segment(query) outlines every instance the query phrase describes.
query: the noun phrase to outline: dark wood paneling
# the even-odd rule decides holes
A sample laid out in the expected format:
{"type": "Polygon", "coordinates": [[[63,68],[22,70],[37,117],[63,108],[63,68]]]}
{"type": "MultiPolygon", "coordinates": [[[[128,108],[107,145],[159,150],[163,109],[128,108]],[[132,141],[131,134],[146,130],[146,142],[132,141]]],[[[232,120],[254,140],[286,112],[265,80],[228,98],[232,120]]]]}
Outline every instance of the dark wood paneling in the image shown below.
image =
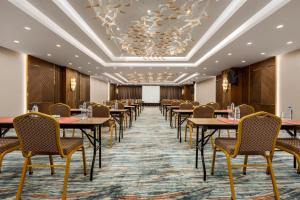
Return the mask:
{"type": "Polygon", "coordinates": [[[275,58],[270,58],[270,59],[241,68],[234,68],[237,74],[238,78],[238,85],[230,85],[227,91],[223,91],[222,85],[223,79],[227,77],[228,70],[223,71],[221,75],[217,76],[216,90],[217,92],[217,102],[224,108],[232,102],[233,102],[237,105],[243,104],[243,103],[252,105],[257,111],[266,111],[271,113],[275,113],[275,87],[276,83],[275,68],[275,58]]]}

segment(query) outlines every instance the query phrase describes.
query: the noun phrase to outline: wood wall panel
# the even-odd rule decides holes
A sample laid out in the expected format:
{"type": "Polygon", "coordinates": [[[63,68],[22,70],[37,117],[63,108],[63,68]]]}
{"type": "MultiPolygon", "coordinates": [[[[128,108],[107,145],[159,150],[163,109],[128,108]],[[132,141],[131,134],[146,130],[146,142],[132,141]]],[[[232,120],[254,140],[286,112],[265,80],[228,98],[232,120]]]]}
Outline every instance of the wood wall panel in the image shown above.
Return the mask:
{"type": "Polygon", "coordinates": [[[52,63],[36,58],[32,56],[28,56],[28,103],[29,109],[33,103],[37,103],[43,107],[44,106],[46,111],[48,106],[54,103],[62,102],[67,104],[73,108],[77,108],[81,101],[90,101],[90,77],[86,75],[82,74],[77,71],[64,67],[56,65],[52,63]],[[71,78],[76,78],[77,84],[76,91],[71,91],[70,84],[71,78]]]}
{"type": "Polygon", "coordinates": [[[227,77],[228,70],[223,71],[221,75],[217,76],[216,88],[217,94],[217,102],[224,108],[232,102],[233,102],[237,105],[244,104],[249,104],[253,106],[257,111],[266,111],[271,113],[275,113],[275,87],[276,83],[275,76],[275,58],[270,58],[270,59],[241,68],[234,68],[237,74],[238,78],[238,85],[230,85],[227,91],[223,91],[222,85],[223,79],[227,77]]]}

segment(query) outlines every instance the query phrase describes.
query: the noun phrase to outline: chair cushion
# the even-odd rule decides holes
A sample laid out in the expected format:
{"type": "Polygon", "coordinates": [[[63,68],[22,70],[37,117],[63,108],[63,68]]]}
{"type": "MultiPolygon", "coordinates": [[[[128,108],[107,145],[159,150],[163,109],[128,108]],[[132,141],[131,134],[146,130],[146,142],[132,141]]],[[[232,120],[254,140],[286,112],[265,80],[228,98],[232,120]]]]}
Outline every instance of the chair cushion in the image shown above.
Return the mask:
{"type": "Polygon", "coordinates": [[[0,153],[4,153],[3,152],[16,147],[20,145],[19,144],[18,138],[14,137],[3,137],[5,138],[0,138],[0,153]]]}
{"type": "Polygon", "coordinates": [[[84,145],[83,144],[83,138],[79,138],[73,137],[71,138],[62,138],[60,139],[62,148],[64,153],[64,154],[68,154],[69,153],[80,146],[84,145]]]}
{"type": "Polygon", "coordinates": [[[216,146],[221,148],[228,152],[229,154],[233,154],[234,152],[235,147],[236,143],[237,140],[234,138],[216,138],[215,140],[215,144],[216,146]]]}
{"type": "Polygon", "coordinates": [[[283,147],[290,150],[295,152],[299,154],[300,152],[300,139],[296,138],[278,138],[276,143],[276,147],[281,148],[279,147],[283,147]]]}

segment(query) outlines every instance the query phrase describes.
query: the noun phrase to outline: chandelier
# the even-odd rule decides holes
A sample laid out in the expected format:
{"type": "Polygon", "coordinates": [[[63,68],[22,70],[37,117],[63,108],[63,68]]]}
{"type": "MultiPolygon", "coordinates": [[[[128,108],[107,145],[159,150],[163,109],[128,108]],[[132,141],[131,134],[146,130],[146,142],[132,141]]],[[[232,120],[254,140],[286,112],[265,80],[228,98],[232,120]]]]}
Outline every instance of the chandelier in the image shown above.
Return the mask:
{"type": "MultiPolygon", "coordinates": [[[[128,24],[127,30],[122,32],[119,26],[118,22],[129,10],[133,3],[142,3],[142,0],[89,0],[90,6],[88,7],[94,10],[97,19],[101,20],[101,25],[104,27],[109,39],[114,41],[122,51],[128,54],[140,57],[144,57],[145,60],[160,60],[167,56],[174,56],[179,55],[185,52],[189,44],[193,41],[192,36],[193,29],[201,25],[203,20],[208,18],[207,10],[210,0],[169,0],[157,1],[157,7],[153,10],[148,10],[144,12],[145,14],[134,20],[129,21],[128,24]]],[[[150,2],[154,4],[155,0],[150,2]]]]}

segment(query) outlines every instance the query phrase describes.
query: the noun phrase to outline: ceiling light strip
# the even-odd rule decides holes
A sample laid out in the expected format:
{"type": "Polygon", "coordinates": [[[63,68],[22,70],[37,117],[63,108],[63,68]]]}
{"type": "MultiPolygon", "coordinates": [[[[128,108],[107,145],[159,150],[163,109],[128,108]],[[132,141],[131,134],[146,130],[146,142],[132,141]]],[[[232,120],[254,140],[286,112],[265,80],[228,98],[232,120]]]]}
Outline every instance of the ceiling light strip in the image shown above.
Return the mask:
{"type": "Polygon", "coordinates": [[[176,82],[183,78],[183,77],[187,75],[187,73],[184,73],[182,74],[175,79],[174,82],[176,82]]]}
{"type": "Polygon", "coordinates": [[[71,5],[67,0],[52,0],[73,22],[92,40],[110,59],[114,60],[113,58],[115,57],[109,49],[104,43],[102,40],[100,40],[96,33],[93,30],[82,18],[71,5]]]}
{"type": "Polygon", "coordinates": [[[205,61],[233,41],[243,34],[268,17],[288,3],[291,1],[289,0],[272,0],[272,1],[265,6],[265,7],[260,10],[254,15],[249,19],[230,34],[213,48],[209,51],[194,64],[199,65],[205,61]]]}
{"type": "Polygon", "coordinates": [[[122,84],[126,84],[125,83],[112,75],[108,73],[104,72],[103,75],[104,75],[122,84]]]}
{"type": "Polygon", "coordinates": [[[186,78],[178,83],[179,84],[181,84],[199,75],[199,73],[195,73],[191,75],[186,78]]]}
{"type": "Polygon", "coordinates": [[[9,0],[9,2],[13,4],[24,12],[29,15],[33,18],[38,21],[49,29],[74,46],[99,63],[103,65],[105,62],[93,52],[81,43],[76,39],[57,24],[43,13],[30,3],[26,0],[18,1],[20,0],[9,0]]]}
{"type": "Polygon", "coordinates": [[[233,15],[248,1],[246,0],[233,0],[226,8],[222,13],[201,38],[197,43],[190,51],[187,55],[185,61],[187,61],[193,57],[196,52],[200,50],[200,48],[217,32],[233,15]]]}
{"type": "Polygon", "coordinates": [[[129,82],[125,77],[118,73],[115,73],[116,77],[117,76],[126,82],[129,82]]]}

